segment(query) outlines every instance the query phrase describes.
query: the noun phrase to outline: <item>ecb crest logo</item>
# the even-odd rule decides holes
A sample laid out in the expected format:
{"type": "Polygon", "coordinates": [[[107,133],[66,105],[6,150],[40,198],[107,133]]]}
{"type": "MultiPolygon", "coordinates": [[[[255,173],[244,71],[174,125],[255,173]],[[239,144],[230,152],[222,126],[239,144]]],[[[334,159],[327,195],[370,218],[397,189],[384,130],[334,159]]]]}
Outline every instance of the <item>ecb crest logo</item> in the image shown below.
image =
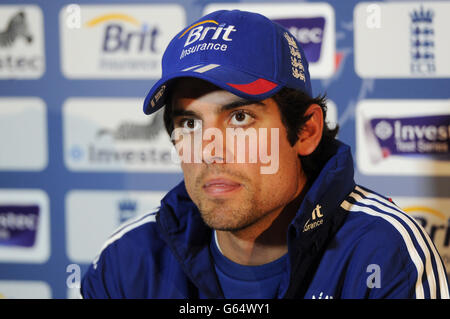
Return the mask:
{"type": "Polygon", "coordinates": [[[430,9],[425,11],[422,6],[419,10],[415,10],[410,13],[411,25],[410,29],[411,45],[411,72],[414,74],[432,74],[436,72],[435,57],[435,49],[434,28],[433,24],[434,12],[430,9]]]}

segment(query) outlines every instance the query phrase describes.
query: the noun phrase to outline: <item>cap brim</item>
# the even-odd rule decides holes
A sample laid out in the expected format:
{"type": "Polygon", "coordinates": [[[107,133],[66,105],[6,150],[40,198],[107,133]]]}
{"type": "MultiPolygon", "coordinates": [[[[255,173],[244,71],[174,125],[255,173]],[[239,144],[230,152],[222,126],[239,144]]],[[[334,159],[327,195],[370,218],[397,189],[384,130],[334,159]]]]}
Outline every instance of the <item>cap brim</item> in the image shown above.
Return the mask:
{"type": "Polygon", "coordinates": [[[245,72],[241,70],[237,70],[226,66],[214,64],[203,64],[190,67],[179,72],[171,74],[162,78],[151,88],[144,101],[144,114],[151,114],[163,107],[166,103],[167,96],[170,91],[170,87],[174,79],[185,77],[191,77],[201,79],[211,83],[223,89],[243,98],[251,100],[262,100],[268,98],[279,91],[283,87],[283,83],[278,83],[245,72]]]}

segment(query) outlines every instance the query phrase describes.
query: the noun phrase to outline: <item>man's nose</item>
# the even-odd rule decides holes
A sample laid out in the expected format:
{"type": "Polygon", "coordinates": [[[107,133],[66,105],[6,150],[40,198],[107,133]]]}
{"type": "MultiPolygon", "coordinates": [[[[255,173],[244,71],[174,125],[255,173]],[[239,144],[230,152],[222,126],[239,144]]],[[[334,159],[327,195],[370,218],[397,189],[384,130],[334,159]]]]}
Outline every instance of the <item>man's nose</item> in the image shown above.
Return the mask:
{"type": "Polygon", "coordinates": [[[227,148],[226,137],[226,127],[222,127],[216,124],[211,124],[205,123],[203,127],[202,152],[202,161],[207,164],[223,164],[232,157],[233,151],[227,148]]]}

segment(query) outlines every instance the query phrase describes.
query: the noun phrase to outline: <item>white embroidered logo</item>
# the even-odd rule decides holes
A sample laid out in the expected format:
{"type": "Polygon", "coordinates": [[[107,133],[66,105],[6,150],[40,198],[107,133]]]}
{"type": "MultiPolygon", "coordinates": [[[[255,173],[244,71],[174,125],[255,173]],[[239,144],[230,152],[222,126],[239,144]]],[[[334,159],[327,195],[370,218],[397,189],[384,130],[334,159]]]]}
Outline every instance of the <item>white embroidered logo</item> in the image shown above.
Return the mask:
{"type": "Polygon", "coordinates": [[[302,80],[306,83],[306,80],[304,72],[305,70],[301,60],[301,55],[297,45],[294,38],[291,36],[286,32],[285,31],[284,36],[288,43],[290,49],[291,59],[292,71],[292,75],[296,78],[302,80]]]}
{"type": "Polygon", "coordinates": [[[328,299],[333,299],[333,296],[330,295],[329,297],[329,295],[323,296],[323,292],[320,292],[319,297],[317,298],[316,297],[315,295],[312,295],[312,299],[328,299]]]}
{"type": "Polygon", "coordinates": [[[312,212],[312,217],[309,219],[307,221],[304,226],[303,232],[305,232],[315,228],[323,224],[323,218],[322,220],[323,215],[320,209],[322,208],[318,203],[315,208],[312,212]],[[313,222],[311,223],[310,224],[311,218],[313,222]]]}

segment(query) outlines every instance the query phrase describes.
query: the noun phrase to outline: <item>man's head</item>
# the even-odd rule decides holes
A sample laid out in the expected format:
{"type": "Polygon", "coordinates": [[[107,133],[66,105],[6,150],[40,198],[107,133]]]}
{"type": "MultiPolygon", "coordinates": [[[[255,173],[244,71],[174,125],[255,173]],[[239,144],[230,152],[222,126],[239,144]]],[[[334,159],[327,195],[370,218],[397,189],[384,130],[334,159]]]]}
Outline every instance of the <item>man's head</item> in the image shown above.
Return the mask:
{"type": "Polygon", "coordinates": [[[307,178],[302,168],[300,156],[309,156],[320,144],[323,128],[323,115],[321,107],[316,104],[309,105],[302,117],[309,119],[301,126],[295,141],[291,141],[278,104],[273,97],[258,101],[247,100],[203,80],[188,78],[182,78],[175,82],[170,104],[166,106],[165,114],[166,124],[171,126],[168,130],[181,130],[183,136],[175,141],[179,146],[189,140],[188,146],[184,145],[182,151],[195,153],[195,135],[198,131],[202,137],[200,142],[201,162],[194,162],[193,156],[181,163],[187,190],[191,198],[198,207],[206,223],[213,228],[221,230],[238,230],[249,226],[272,213],[280,213],[283,208],[299,195],[307,182],[307,178]],[[261,151],[267,154],[277,152],[277,169],[268,174],[261,174],[261,168],[266,166],[261,151]],[[245,137],[239,145],[239,137],[230,134],[241,129],[245,137]],[[253,146],[257,146],[258,152],[255,161],[250,161],[253,146]],[[240,163],[235,159],[241,154],[246,160],[240,163]],[[215,130],[213,135],[205,136],[210,129],[215,130]],[[223,138],[213,149],[208,147],[223,138]],[[254,140],[250,135],[245,132],[254,132],[254,140]]]}
{"type": "Polygon", "coordinates": [[[211,13],[194,22],[176,35],[169,44],[163,56],[162,63],[162,77],[151,89],[144,102],[144,112],[149,115],[165,105],[174,80],[181,77],[190,77],[202,79],[236,95],[249,100],[262,100],[272,96],[284,87],[295,89],[312,96],[311,86],[307,60],[300,44],[287,30],[280,25],[259,14],[237,10],[229,11],[224,10],[211,13]]]}
{"type": "Polygon", "coordinates": [[[326,110],[323,98],[312,99],[307,62],[300,45],[288,31],[260,15],[238,11],[219,11],[202,18],[175,36],[164,55],[163,62],[163,77],[152,89],[146,99],[143,110],[148,114],[166,105],[164,117],[166,128],[170,134],[181,129],[184,133],[183,142],[186,136],[194,136],[200,127],[203,132],[213,128],[225,140],[210,150],[208,142],[218,140],[217,135],[202,139],[200,147],[203,157],[200,162],[186,161],[181,163],[188,193],[201,212],[204,220],[210,227],[221,230],[240,230],[256,223],[273,213],[277,214],[301,193],[308,179],[313,179],[320,168],[321,162],[313,156],[324,144],[322,136],[333,140],[334,134],[323,124],[326,110]],[[255,132],[256,139],[248,142],[240,149],[247,161],[243,163],[235,162],[240,147],[226,134],[230,131],[255,132]],[[277,153],[277,169],[269,174],[261,174],[261,169],[265,164],[260,152],[277,153]],[[254,161],[249,161],[253,144],[257,145],[259,157],[254,161]]]}

